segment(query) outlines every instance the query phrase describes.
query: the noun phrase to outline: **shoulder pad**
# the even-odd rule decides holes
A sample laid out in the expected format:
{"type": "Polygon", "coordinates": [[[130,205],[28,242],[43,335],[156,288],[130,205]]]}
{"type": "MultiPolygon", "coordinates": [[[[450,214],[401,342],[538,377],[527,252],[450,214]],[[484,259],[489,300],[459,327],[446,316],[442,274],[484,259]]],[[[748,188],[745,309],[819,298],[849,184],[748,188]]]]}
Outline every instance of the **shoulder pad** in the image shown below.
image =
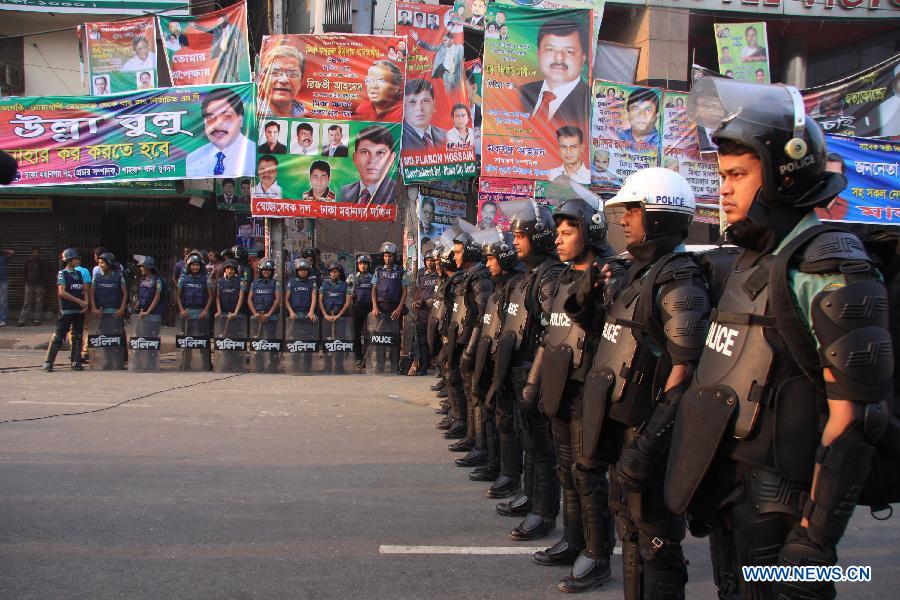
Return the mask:
{"type": "Polygon", "coordinates": [[[799,267],[800,271],[808,273],[827,273],[844,272],[844,264],[855,262],[871,265],[873,261],[867,253],[861,240],[851,232],[826,231],[813,239],[806,247],[803,253],[799,267]]]}
{"type": "Polygon", "coordinates": [[[688,254],[683,254],[674,257],[669,260],[662,269],[657,277],[656,283],[664,283],[671,280],[688,279],[703,272],[692,256],[688,254]]]}
{"type": "Polygon", "coordinates": [[[476,292],[489,294],[494,291],[494,285],[492,280],[488,278],[481,277],[473,282],[473,288],[476,292]]]}

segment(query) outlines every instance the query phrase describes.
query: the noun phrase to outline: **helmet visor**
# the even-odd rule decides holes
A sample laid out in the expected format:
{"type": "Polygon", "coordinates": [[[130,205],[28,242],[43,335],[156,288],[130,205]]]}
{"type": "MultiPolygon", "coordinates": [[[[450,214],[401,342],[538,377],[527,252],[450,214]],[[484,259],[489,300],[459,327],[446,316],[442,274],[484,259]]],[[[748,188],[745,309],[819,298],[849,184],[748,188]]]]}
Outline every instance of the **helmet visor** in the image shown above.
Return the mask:
{"type": "Polygon", "coordinates": [[[581,200],[587,203],[593,211],[599,210],[602,205],[600,197],[585,186],[576,182],[566,175],[561,175],[548,184],[545,189],[545,195],[548,202],[558,209],[568,202],[576,200],[581,200]]]}
{"type": "Polygon", "coordinates": [[[704,76],[694,83],[688,102],[688,114],[691,120],[712,131],[733,120],[739,120],[763,127],[776,129],[792,133],[794,137],[802,137],[805,113],[802,98],[797,90],[788,86],[752,83],[711,76],[704,76]]]}

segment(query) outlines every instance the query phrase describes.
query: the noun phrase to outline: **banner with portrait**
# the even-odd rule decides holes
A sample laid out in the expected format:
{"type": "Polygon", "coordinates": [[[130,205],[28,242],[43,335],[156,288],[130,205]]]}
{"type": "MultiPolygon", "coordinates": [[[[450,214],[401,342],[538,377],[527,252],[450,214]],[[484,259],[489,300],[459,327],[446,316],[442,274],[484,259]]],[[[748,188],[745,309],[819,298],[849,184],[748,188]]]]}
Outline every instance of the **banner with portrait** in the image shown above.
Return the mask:
{"type": "Polygon", "coordinates": [[[294,35],[267,36],[263,38],[258,78],[259,134],[257,153],[257,183],[253,190],[252,214],[256,216],[392,221],[396,218],[400,143],[402,131],[405,57],[397,52],[403,37],[335,34],[326,36],[294,35]]]}
{"type": "Polygon", "coordinates": [[[719,70],[723,75],[737,80],[761,83],[771,83],[769,64],[768,47],[765,21],[754,23],[736,23],[714,24],[719,70]]]}
{"type": "Polygon", "coordinates": [[[433,246],[447,228],[453,225],[456,217],[466,218],[466,193],[451,186],[418,186],[417,211],[417,220],[418,266],[423,268],[425,252],[428,248],[433,246]]]}
{"type": "Polygon", "coordinates": [[[215,180],[215,189],[214,189],[216,205],[217,209],[227,211],[233,212],[237,215],[249,215],[251,201],[252,191],[254,184],[252,177],[235,178],[228,177],[215,180]]]}
{"type": "Polygon", "coordinates": [[[404,181],[408,184],[424,181],[476,176],[475,156],[476,138],[474,124],[473,106],[469,99],[464,53],[463,31],[449,6],[427,5],[411,2],[398,2],[396,33],[409,40],[406,68],[403,133],[401,159],[404,181]],[[425,22],[426,26],[408,25],[402,17],[403,13],[414,14],[414,23],[425,22]]]}
{"type": "Polygon", "coordinates": [[[158,15],[160,34],[172,82],[176,86],[203,84],[251,81],[251,75],[248,40],[247,7],[245,1],[220,10],[190,17],[174,17],[162,14],[158,15]]]}
{"type": "Polygon", "coordinates": [[[482,229],[498,225],[504,231],[508,231],[510,225],[509,218],[499,209],[500,203],[512,200],[534,199],[535,195],[535,181],[523,179],[495,178],[479,177],[477,224],[482,229]]]}
{"type": "Polygon", "coordinates": [[[900,139],[900,52],[889,59],[851,76],[829,84],[801,90],[807,114],[817,121],[826,133],[860,137],[884,137],[900,139]]]}
{"type": "Polygon", "coordinates": [[[0,99],[0,147],[15,157],[19,168],[14,185],[79,185],[115,181],[252,177],[254,173],[256,124],[253,83],[146,90],[101,97],[21,97],[0,99]]]}
{"type": "MultiPolygon", "coordinates": [[[[593,11],[594,17],[593,26],[595,31],[599,29],[603,17],[606,0],[494,0],[498,7],[496,11],[489,11],[487,22],[485,26],[485,37],[497,37],[503,40],[508,38],[509,28],[504,29],[506,22],[506,14],[503,6],[516,6],[547,10],[562,9],[589,9],[593,11]]],[[[594,56],[595,50],[592,46],[591,56],[594,56]]]]}
{"type": "MultiPolygon", "coordinates": [[[[588,137],[590,121],[590,56],[593,45],[592,11],[586,10],[538,10],[503,6],[510,32],[508,40],[485,39],[483,73],[482,175],[490,177],[509,177],[542,180],[552,180],[564,173],[580,183],[590,183],[590,146],[588,137]]],[[[496,15],[499,7],[492,3],[489,14],[496,15]]]]}
{"type": "Polygon", "coordinates": [[[469,102],[472,107],[472,116],[475,139],[475,151],[476,161],[480,162],[481,154],[481,138],[483,115],[482,109],[483,105],[482,88],[482,75],[483,77],[481,57],[465,62],[469,97],[469,102]]]}
{"type": "Polygon", "coordinates": [[[100,96],[129,91],[155,88],[158,82],[156,49],[156,32],[155,21],[152,16],[109,22],[89,22],[84,25],[85,61],[87,65],[91,95],[100,96]]]}
{"type": "Polygon", "coordinates": [[[658,166],[661,149],[662,104],[662,89],[650,88],[596,80],[593,89],[594,100],[593,121],[591,131],[592,146],[591,181],[593,186],[602,189],[618,189],[628,175],[640,169],[658,166]]]}
{"type": "Polygon", "coordinates": [[[900,225],[900,143],[878,140],[827,135],[828,152],[835,152],[843,158],[848,185],[828,207],[815,210],[820,219],[836,221],[882,225],[900,225]]]}
{"type": "Polygon", "coordinates": [[[680,173],[690,184],[697,199],[719,199],[719,179],[717,163],[714,159],[706,159],[701,156],[697,135],[696,126],[689,118],[687,112],[688,93],[667,91],[664,95],[662,150],[661,166],[680,173]]]}

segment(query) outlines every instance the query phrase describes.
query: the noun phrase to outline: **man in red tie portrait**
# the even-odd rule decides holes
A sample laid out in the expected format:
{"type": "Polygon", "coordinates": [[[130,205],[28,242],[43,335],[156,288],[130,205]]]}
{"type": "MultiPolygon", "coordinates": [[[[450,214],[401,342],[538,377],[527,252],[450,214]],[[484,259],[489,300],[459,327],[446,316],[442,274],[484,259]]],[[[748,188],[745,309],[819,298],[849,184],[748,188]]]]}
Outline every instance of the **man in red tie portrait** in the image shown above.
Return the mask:
{"type": "Polygon", "coordinates": [[[383,204],[396,204],[397,182],[390,172],[396,158],[395,138],[386,127],[379,125],[371,125],[362,129],[356,136],[352,158],[360,177],[358,181],[340,187],[339,202],[364,205],[383,204]]]}

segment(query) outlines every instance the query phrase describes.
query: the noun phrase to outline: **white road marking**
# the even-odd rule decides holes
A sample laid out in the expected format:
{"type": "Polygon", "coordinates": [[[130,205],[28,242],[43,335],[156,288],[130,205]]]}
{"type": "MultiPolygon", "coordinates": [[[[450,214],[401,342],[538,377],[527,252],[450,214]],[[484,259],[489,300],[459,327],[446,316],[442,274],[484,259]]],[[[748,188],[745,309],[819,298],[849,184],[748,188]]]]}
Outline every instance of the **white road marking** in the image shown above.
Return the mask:
{"type": "MultiPolygon", "coordinates": [[[[48,401],[30,401],[23,400],[19,401],[8,401],[8,404],[25,404],[48,405],[84,406],[101,407],[110,406],[109,403],[72,402],[48,401]]],[[[120,406],[143,407],[148,407],[152,405],[142,404],[127,403],[120,406]]]]}
{"type": "MultiPolygon", "coordinates": [[[[539,550],[544,550],[548,546],[503,546],[491,547],[469,546],[420,546],[398,545],[379,545],[379,554],[448,554],[471,555],[522,555],[531,554],[539,550]]],[[[616,547],[613,554],[621,554],[621,547],[616,547]]]]}

